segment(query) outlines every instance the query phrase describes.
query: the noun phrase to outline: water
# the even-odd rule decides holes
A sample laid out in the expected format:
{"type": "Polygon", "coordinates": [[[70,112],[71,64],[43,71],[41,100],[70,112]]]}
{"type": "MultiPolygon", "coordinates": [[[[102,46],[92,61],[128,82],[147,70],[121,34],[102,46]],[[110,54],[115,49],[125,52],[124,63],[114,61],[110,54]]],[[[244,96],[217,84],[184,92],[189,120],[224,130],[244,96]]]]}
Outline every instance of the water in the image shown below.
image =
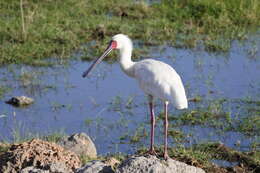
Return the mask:
{"type": "MultiPolygon", "coordinates": [[[[135,81],[124,74],[117,63],[109,64],[104,62],[95,69],[89,78],[82,78],[81,74],[89,67],[90,63],[77,60],[70,61],[65,65],[59,65],[58,60],[54,67],[44,68],[12,65],[0,68],[0,85],[13,89],[0,100],[0,140],[17,140],[22,137],[39,134],[44,135],[62,131],[68,134],[79,132],[86,132],[94,140],[99,154],[119,152],[134,153],[139,146],[149,146],[149,115],[146,98],[135,81]],[[25,108],[15,108],[3,102],[11,97],[25,95],[35,98],[35,103],[25,108]],[[137,132],[146,136],[136,143],[129,143],[129,140],[121,140],[125,137],[133,136],[137,132]]],[[[169,64],[181,75],[189,98],[200,95],[204,101],[197,103],[189,102],[190,111],[201,104],[217,99],[237,100],[242,99],[259,100],[260,92],[260,56],[259,49],[260,41],[257,37],[244,43],[234,42],[230,51],[226,53],[208,53],[202,50],[176,49],[168,46],[150,47],[149,57],[160,60],[169,64]]],[[[185,126],[175,128],[186,134],[193,134],[184,144],[197,143],[211,141],[221,141],[232,148],[239,140],[240,144],[238,149],[248,148],[252,142],[259,142],[259,135],[248,136],[242,133],[230,131],[218,134],[218,129],[201,125],[185,126]]],[[[156,128],[156,144],[163,144],[162,124],[160,121],[156,128]]],[[[237,109],[236,105],[232,103],[225,105],[225,110],[231,111],[233,117],[237,109]]],[[[163,109],[159,101],[156,106],[156,114],[160,113],[163,109]]],[[[171,108],[170,113],[182,113],[171,108]]],[[[170,138],[170,145],[174,146],[174,142],[170,138]]]]}
{"type": "Polygon", "coordinates": [[[219,160],[215,159],[213,160],[212,161],[212,162],[222,167],[233,167],[237,165],[239,163],[235,162],[230,162],[223,160],[219,160]]]}

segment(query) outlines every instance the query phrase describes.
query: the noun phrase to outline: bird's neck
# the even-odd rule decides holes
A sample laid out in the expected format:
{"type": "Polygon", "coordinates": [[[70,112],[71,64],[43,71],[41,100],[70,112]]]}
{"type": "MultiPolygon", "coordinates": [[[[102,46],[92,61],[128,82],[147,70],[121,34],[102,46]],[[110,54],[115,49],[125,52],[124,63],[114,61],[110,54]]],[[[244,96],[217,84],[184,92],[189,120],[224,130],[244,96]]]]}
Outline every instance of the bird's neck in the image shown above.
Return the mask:
{"type": "Polygon", "coordinates": [[[135,62],[134,63],[131,59],[132,53],[132,49],[127,49],[123,47],[124,48],[120,49],[120,53],[119,62],[122,69],[128,76],[133,77],[134,75],[133,68],[132,68],[135,62]]]}

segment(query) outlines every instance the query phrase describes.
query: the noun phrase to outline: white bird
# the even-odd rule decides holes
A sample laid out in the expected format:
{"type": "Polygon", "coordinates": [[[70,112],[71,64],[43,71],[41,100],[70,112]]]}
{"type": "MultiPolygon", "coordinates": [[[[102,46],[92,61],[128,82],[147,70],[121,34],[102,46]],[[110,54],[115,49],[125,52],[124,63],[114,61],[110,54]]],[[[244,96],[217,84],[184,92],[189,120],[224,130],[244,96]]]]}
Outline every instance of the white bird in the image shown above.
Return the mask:
{"type": "Polygon", "coordinates": [[[122,69],[127,75],[136,79],[141,89],[148,95],[151,120],[151,137],[150,150],[147,152],[150,154],[156,155],[154,147],[154,128],[155,124],[154,105],[154,99],[157,98],[161,99],[164,103],[164,110],[165,114],[164,125],[164,157],[165,159],[169,158],[167,148],[167,137],[168,125],[167,110],[169,102],[173,104],[177,109],[184,109],[188,107],[188,104],[186,96],[184,87],[182,81],[180,77],[174,69],[169,65],[160,61],[150,59],[146,59],[138,62],[134,62],[131,60],[133,45],[131,41],[128,36],[122,34],[118,34],[113,37],[104,53],[97,59],[94,62],[89,68],[88,70],[84,72],[82,76],[86,77],[93,68],[99,63],[114,49],[118,49],[120,53],[119,59],[118,60],[122,69]]]}

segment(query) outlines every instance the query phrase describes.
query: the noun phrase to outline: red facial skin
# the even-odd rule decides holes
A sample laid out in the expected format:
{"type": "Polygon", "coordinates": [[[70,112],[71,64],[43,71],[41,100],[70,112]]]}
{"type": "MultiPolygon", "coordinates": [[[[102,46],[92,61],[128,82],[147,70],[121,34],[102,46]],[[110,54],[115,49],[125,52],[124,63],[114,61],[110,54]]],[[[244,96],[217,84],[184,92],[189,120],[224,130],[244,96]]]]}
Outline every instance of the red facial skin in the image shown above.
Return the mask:
{"type": "Polygon", "coordinates": [[[111,41],[111,47],[114,49],[118,48],[117,47],[117,42],[115,41],[111,41]]]}

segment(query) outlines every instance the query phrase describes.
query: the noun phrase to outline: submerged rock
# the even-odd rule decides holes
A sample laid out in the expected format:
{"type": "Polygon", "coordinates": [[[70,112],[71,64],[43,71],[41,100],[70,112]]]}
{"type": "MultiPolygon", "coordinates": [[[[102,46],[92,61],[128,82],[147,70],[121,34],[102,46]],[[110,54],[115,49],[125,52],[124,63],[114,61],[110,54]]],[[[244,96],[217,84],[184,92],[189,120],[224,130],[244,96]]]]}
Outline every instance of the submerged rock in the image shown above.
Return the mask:
{"type": "Polygon", "coordinates": [[[24,96],[16,96],[18,97],[13,97],[5,102],[8,104],[10,104],[14,106],[26,106],[32,104],[34,101],[34,99],[24,96]]]}
{"type": "Polygon", "coordinates": [[[95,161],[91,161],[86,164],[81,168],[76,171],[76,173],[114,173],[114,172],[110,165],[104,163],[104,162],[97,160],[93,160],[95,161]]]}
{"type": "Polygon", "coordinates": [[[134,156],[124,161],[119,165],[117,171],[116,169],[116,173],[144,173],[148,172],[159,173],[205,173],[205,171],[200,168],[199,168],[185,164],[185,163],[169,159],[167,161],[158,159],[154,156],[150,156],[146,157],[142,156],[134,156]]]}
{"type": "Polygon", "coordinates": [[[58,143],[60,145],[66,149],[71,151],[75,153],[79,156],[83,156],[81,155],[87,156],[91,158],[95,158],[97,157],[97,153],[96,148],[90,137],[84,133],[77,133],[68,137],[64,137],[59,140],[58,143]]]}

